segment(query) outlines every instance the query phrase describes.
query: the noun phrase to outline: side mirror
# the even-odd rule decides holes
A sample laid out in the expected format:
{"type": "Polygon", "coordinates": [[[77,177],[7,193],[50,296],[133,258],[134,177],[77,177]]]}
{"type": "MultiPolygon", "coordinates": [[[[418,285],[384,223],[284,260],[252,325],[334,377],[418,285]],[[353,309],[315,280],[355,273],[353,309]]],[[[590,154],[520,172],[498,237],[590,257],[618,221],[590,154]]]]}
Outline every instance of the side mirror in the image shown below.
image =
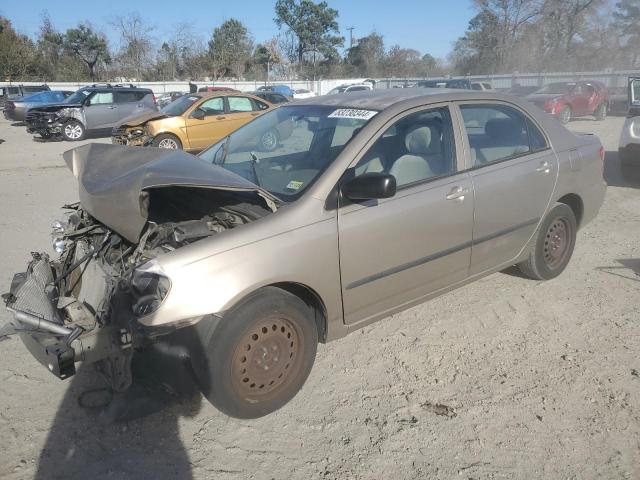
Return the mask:
{"type": "Polygon", "coordinates": [[[191,114],[191,117],[198,120],[203,120],[205,117],[205,113],[202,109],[198,108],[191,114]]]}
{"type": "Polygon", "coordinates": [[[386,174],[372,172],[361,175],[346,181],[342,186],[341,191],[346,198],[357,201],[359,200],[380,199],[389,198],[394,196],[397,189],[395,176],[386,174]]]}

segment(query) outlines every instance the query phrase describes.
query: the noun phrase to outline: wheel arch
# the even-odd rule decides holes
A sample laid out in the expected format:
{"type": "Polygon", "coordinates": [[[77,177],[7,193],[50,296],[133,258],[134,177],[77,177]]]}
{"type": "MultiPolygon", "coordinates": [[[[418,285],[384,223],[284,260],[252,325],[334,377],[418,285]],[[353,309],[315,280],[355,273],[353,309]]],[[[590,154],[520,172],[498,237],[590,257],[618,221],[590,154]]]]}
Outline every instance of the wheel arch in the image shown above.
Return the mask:
{"type": "Polygon", "coordinates": [[[327,310],[323,300],[315,290],[304,284],[296,282],[283,281],[264,285],[244,295],[234,303],[234,307],[244,301],[249,297],[260,293],[260,291],[270,287],[283,290],[297,297],[314,310],[315,314],[314,319],[317,328],[319,341],[325,344],[327,337],[327,310]]]}
{"type": "Polygon", "coordinates": [[[308,286],[300,283],[292,282],[281,282],[279,283],[271,284],[270,286],[282,289],[303,300],[308,306],[312,307],[315,313],[314,318],[318,332],[318,338],[320,342],[325,343],[327,336],[327,312],[326,307],[321,297],[315,290],[308,286]]]}
{"type": "Polygon", "coordinates": [[[172,131],[168,130],[163,130],[155,133],[152,137],[152,141],[156,139],[158,136],[163,135],[167,135],[173,137],[179,141],[181,146],[182,146],[183,151],[186,147],[185,140],[179,135],[172,131]]]}
{"type": "Polygon", "coordinates": [[[582,198],[578,195],[574,193],[570,193],[563,196],[557,200],[558,203],[562,203],[568,205],[572,210],[576,218],[576,222],[578,227],[580,227],[582,221],[584,210],[584,204],[582,198]]]}

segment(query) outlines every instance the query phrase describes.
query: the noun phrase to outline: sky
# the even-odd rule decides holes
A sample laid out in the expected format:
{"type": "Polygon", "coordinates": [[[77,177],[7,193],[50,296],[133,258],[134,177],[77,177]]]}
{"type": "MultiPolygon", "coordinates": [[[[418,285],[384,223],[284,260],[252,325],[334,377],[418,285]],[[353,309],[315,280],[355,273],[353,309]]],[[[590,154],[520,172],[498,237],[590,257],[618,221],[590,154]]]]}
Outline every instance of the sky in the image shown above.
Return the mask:
{"type": "MultiPolygon", "coordinates": [[[[118,35],[109,24],[112,17],[136,11],[150,24],[155,27],[153,35],[159,42],[172,36],[172,27],[181,22],[189,22],[205,41],[209,39],[214,28],[229,18],[237,18],[246,25],[256,43],[269,39],[278,33],[278,28],[273,21],[275,0],[192,0],[184,2],[163,2],[147,0],[110,0],[106,2],[79,0],[67,0],[61,3],[44,0],[1,0],[0,5],[0,15],[7,17],[19,32],[35,37],[40,25],[42,13],[47,10],[56,29],[63,31],[87,20],[109,38],[111,46],[117,46],[119,41],[118,35]]],[[[365,36],[374,30],[383,36],[387,47],[396,44],[441,58],[449,53],[455,40],[463,34],[473,13],[470,0],[342,0],[327,0],[329,6],[339,11],[338,22],[347,47],[349,40],[348,27],[354,26],[354,38],[365,36]]]]}

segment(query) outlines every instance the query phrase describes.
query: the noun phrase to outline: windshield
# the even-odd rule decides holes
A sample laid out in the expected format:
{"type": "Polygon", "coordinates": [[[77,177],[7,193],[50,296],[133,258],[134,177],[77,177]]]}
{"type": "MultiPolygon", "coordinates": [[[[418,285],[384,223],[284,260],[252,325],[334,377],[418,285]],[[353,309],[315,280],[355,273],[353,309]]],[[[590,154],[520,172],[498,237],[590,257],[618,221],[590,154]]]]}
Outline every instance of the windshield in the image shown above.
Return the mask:
{"type": "Polygon", "coordinates": [[[376,111],[326,106],[282,106],[259,117],[199,154],[204,161],[219,165],[258,185],[280,199],[287,202],[296,200],[315,181],[343,150],[345,146],[372,117],[376,115],[376,111]]]}
{"type": "Polygon", "coordinates": [[[179,97],[159,110],[163,113],[169,116],[177,116],[181,115],[195,102],[201,98],[195,95],[184,95],[179,97]]]}
{"type": "Polygon", "coordinates": [[[65,103],[76,104],[84,103],[82,102],[91,94],[91,90],[81,89],[79,90],[78,90],[67,98],[64,102],[65,103]]]}
{"type": "Polygon", "coordinates": [[[536,93],[543,94],[568,94],[576,87],[576,83],[552,83],[545,86],[536,93]]]}

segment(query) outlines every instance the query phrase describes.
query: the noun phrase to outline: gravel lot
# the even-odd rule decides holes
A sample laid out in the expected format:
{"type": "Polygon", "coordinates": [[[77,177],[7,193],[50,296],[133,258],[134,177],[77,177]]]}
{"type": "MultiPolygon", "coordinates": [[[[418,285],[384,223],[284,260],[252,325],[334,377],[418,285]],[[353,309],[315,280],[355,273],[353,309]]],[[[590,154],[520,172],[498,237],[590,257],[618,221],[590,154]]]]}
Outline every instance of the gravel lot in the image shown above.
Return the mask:
{"type": "MultiPolygon", "coordinates": [[[[227,418],[197,396],[173,396],[161,391],[160,402],[145,394],[116,399],[109,410],[79,407],[78,396],[93,386],[89,368],[67,381],[58,381],[32,358],[17,337],[0,342],[0,479],[90,478],[209,479],[409,478],[542,479],[640,478],[640,241],[640,181],[621,177],[616,152],[622,117],[598,122],[588,119],[571,122],[571,130],[597,133],[607,149],[605,174],[610,185],[600,217],[579,232],[576,250],[566,273],[545,284],[502,272],[366,328],[342,340],[320,347],[315,366],[302,392],[281,411],[253,422],[227,418]],[[111,422],[115,407],[127,404],[130,421],[111,422]]],[[[49,246],[49,226],[59,215],[59,205],[77,199],[76,184],[59,155],[72,143],[35,143],[23,128],[2,120],[0,126],[0,265],[0,293],[8,290],[11,274],[24,268],[30,252],[49,246]]],[[[0,322],[10,315],[0,309],[0,322]]]]}

